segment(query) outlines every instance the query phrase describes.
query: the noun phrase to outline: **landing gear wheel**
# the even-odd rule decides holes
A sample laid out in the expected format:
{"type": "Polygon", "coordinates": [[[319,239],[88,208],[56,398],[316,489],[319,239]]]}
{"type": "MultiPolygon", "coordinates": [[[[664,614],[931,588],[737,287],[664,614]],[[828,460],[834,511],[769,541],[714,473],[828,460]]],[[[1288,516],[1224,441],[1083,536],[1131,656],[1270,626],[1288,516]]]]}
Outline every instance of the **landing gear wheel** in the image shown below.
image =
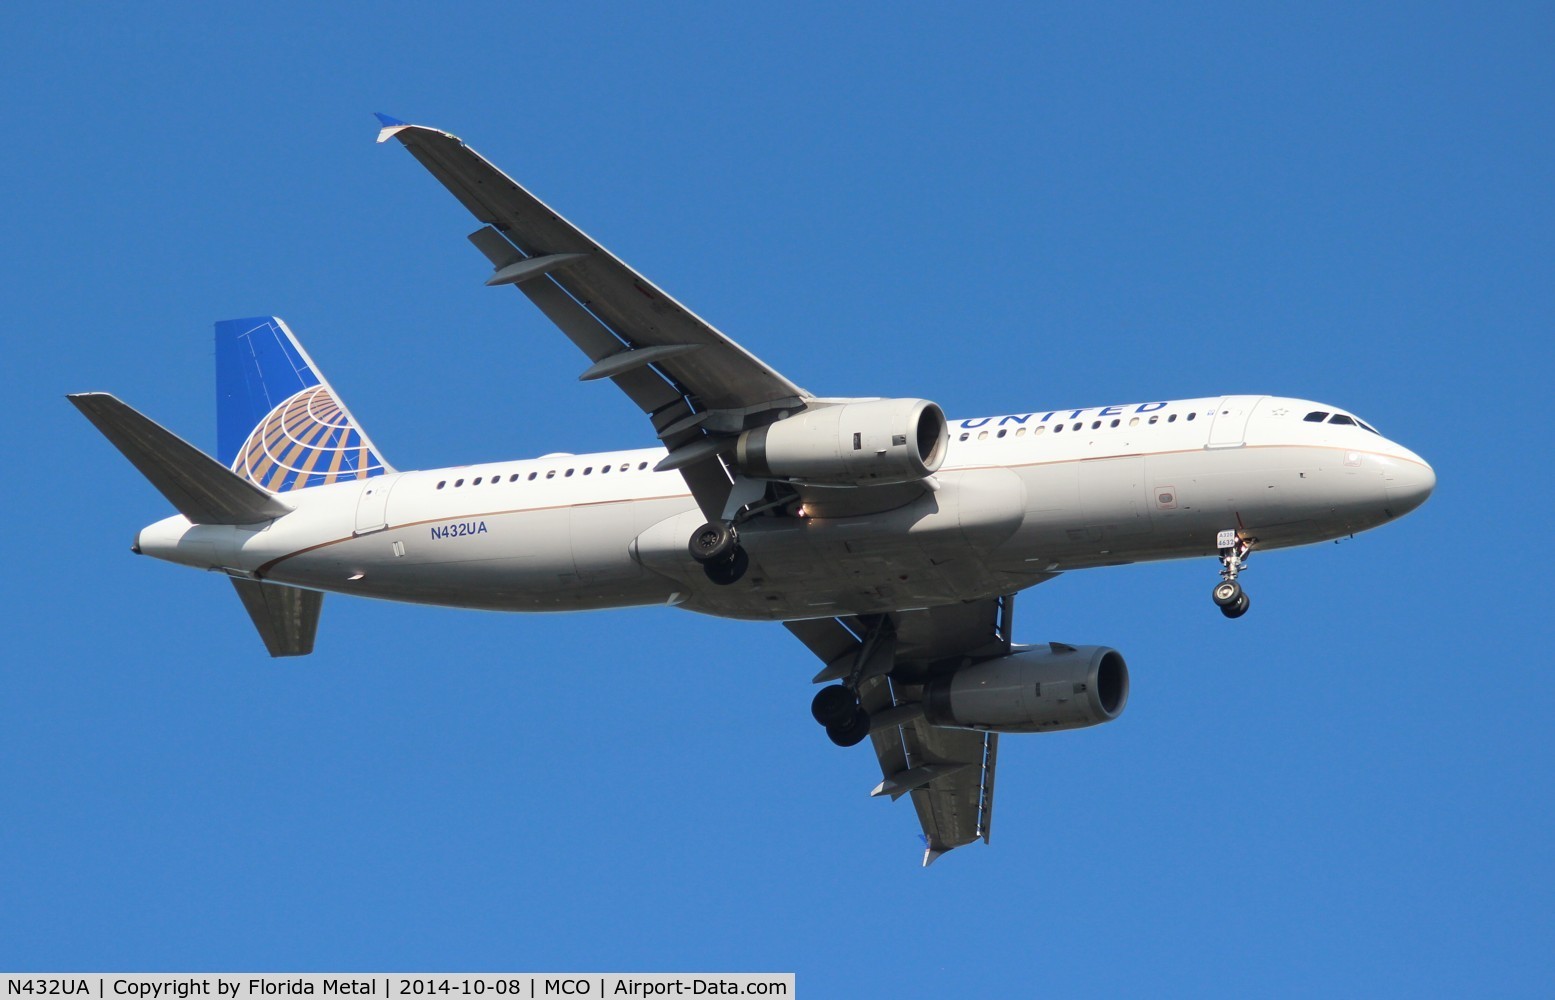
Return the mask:
{"type": "Polygon", "coordinates": [[[819,724],[828,728],[848,726],[859,709],[858,700],[852,692],[842,685],[838,684],[825,687],[819,690],[813,699],[811,709],[812,715],[819,724]]]}
{"type": "Polygon", "coordinates": [[[1244,593],[1239,583],[1234,580],[1226,580],[1216,585],[1212,593],[1212,597],[1215,604],[1224,610],[1234,606],[1243,600],[1244,593]]]}
{"type": "Polygon", "coordinates": [[[723,561],[704,563],[703,570],[708,579],[720,586],[728,586],[737,582],[742,578],[749,566],[749,557],[743,548],[736,546],[731,556],[723,561]]]}
{"type": "Polygon", "coordinates": [[[856,708],[851,719],[842,726],[826,726],[826,733],[834,744],[845,747],[853,746],[861,742],[869,735],[870,721],[868,714],[861,708],[856,708]]]}
{"type": "Polygon", "coordinates": [[[737,535],[731,525],[726,522],[718,521],[705,523],[693,533],[688,546],[691,557],[702,564],[726,562],[732,559],[738,547],[737,535]]]}
{"type": "Polygon", "coordinates": [[[1251,602],[1238,581],[1239,572],[1246,569],[1246,558],[1258,540],[1237,529],[1228,529],[1218,532],[1216,540],[1219,560],[1222,566],[1220,583],[1215,586],[1212,592],[1212,600],[1227,618],[1238,618],[1245,614],[1251,602]]]}

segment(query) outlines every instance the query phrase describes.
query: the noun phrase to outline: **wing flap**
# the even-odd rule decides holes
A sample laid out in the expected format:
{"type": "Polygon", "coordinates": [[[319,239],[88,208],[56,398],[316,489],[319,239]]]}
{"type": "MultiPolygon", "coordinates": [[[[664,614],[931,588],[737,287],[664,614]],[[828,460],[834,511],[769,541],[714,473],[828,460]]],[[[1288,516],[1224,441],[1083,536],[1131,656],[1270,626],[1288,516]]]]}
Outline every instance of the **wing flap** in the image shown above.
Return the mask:
{"type": "MultiPolygon", "coordinates": [[[[998,734],[937,727],[920,718],[876,729],[870,735],[881,767],[882,781],[870,794],[890,796],[894,800],[909,793],[919,820],[926,846],[924,865],[956,847],[987,839],[987,819],[991,816],[992,788],[998,734]]],[[[860,695],[864,709],[874,716],[918,700],[919,688],[894,686],[887,678],[876,678],[861,685],[860,695]]]]}

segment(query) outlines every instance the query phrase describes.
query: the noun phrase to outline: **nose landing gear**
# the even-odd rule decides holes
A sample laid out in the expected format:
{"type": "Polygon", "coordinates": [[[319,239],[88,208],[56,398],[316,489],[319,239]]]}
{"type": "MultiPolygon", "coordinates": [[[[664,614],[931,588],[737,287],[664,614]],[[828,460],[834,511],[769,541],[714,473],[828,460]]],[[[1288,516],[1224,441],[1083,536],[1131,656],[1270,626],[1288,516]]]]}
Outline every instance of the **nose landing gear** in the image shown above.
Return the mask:
{"type": "Polygon", "coordinates": [[[1250,599],[1237,580],[1239,572],[1246,569],[1246,558],[1257,539],[1245,538],[1236,530],[1220,531],[1217,539],[1222,581],[1213,588],[1212,599],[1227,618],[1235,619],[1245,614],[1250,606],[1250,599]]]}

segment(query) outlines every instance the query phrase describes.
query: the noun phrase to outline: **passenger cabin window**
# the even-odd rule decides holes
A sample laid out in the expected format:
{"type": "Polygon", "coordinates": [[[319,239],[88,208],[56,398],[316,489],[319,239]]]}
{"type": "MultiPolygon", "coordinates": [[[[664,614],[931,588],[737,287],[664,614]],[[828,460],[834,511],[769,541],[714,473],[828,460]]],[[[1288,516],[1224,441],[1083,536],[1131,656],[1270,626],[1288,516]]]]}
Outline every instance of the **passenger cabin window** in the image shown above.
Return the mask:
{"type": "Polygon", "coordinates": [[[556,470],[552,469],[553,470],[547,470],[545,476],[546,479],[550,479],[555,478],[556,470]]]}
{"type": "Polygon", "coordinates": [[[1000,429],[997,433],[997,438],[1002,438],[1006,437],[1007,429],[1000,429]]]}
{"type": "Polygon", "coordinates": [[[514,483],[520,480],[520,474],[515,473],[510,476],[509,481],[510,483],[514,483]]]}
{"type": "Polygon", "coordinates": [[[1167,422],[1170,423],[1177,421],[1177,416],[1175,413],[1168,416],[1167,422]]]}
{"type": "Polygon", "coordinates": [[[530,481],[534,481],[537,477],[538,473],[536,472],[530,472],[526,478],[530,481]]]}
{"type": "Polygon", "coordinates": [[[1091,426],[1091,429],[1099,429],[1102,422],[1099,420],[1094,420],[1091,426]]]}
{"type": "Polygon", "coordinates": [[[1193,421],[1196,417],[1196,412],[1191,412],[1187,414],[1186,419],[1189,421],[1193,421]]]}
{"type": "Polygon", "coordinates": [[[1329,414],[1327,411],[1314,411],[1307,414],[1303,419],[1307,422],[1321,423],[1328,418],[1329,414]]]}
{"type": "Polygon", "coordinates": [[[1110,428],[1115,428],[1119,427],[1120,423],[1120,419],[1113,419],[1110,424],[1110,428]]]}
{"type": "Polygon", "coordinates": [[[970,432],[965,432],[960,435],[959,440],[964,442],[968,440],[970,436],[970,432]]]}
{"type": "Polygon", "coordinates": [[[446,484],[446,480],[444,481],[439,481],[437,484],[436,489],[441,490],[445,488],[446,484]]]}
{"type": "Polygon", "coordinates": [[[647,467],[647,463],[644,461],[639,463],[638,468],[639,471],[645,470],[647,467]]]}
{"type": "Polygon", "coordinates": [[[1157,423],[1159,419],[1159,415],[1153,415],[1149,417],[1149,424],[1153,425],[1157,423]]]}
{"type": "Polygon", "coordinates": [[[459,479],[455,481],[454,485],[456,488],[461,486],[465,483],[463,479],[459,479]]]}
{"type": "Polygon", "coordinates": [[[1025,435],[1027,430],[1024,426],[1017,428],[1015,433],[1015,437],[1020,437],[1025,435]]]}
{"type": "Polygon", "coordinates": [[[477,477],[472,481],[472,485],[481,485],[483,477],[477,477]]]}

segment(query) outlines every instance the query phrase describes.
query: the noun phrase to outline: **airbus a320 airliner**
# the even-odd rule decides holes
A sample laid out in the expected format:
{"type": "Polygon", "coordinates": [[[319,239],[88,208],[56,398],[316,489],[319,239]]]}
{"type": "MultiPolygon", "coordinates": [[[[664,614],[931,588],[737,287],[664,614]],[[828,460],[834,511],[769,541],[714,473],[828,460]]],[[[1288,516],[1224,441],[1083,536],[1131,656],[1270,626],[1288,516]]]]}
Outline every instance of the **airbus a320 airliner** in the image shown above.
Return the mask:
{"type": "Polygon", "coordinates": [[[491,265],[486,285],[513,285],[589,357],[581,380],[610,380],[648,415],[660,447],[401,473],[388,463],[282,321],[269,316],[217,323],[218,453],[214,460],[107,393],[68,397],[180,512],[139,531],[133,551],[228,576],[272,656],[311,652],[324,592],[460,607],[515,611],[558,611],[660,604],[731,618],[780,621],[822,662],[812,714],[839,746],[871,740],[884,775],[873,795],[912,798],[927,843],[923,863],[990,834],[998,734],[1060,731],[1115,720],[1126,706],[1130,683],[1123,655],[1105,646],[1012,643],[1013,595],[1070,570],[1179,558],[1219,557],[1213,603],[1230,619],[1250,607],[1239,578],[1250,552],[1321,542],[1379,526],[1419,507],[1436,485],[1432,467],[1346,408],[1279,396],[1241,395],[1057,409],[952,420],[926,398],[817,398],[766,365],[605,250],[451,134],[381,116],[380,142],[395,138],[482,223],[469,239],[491,265]]]}

